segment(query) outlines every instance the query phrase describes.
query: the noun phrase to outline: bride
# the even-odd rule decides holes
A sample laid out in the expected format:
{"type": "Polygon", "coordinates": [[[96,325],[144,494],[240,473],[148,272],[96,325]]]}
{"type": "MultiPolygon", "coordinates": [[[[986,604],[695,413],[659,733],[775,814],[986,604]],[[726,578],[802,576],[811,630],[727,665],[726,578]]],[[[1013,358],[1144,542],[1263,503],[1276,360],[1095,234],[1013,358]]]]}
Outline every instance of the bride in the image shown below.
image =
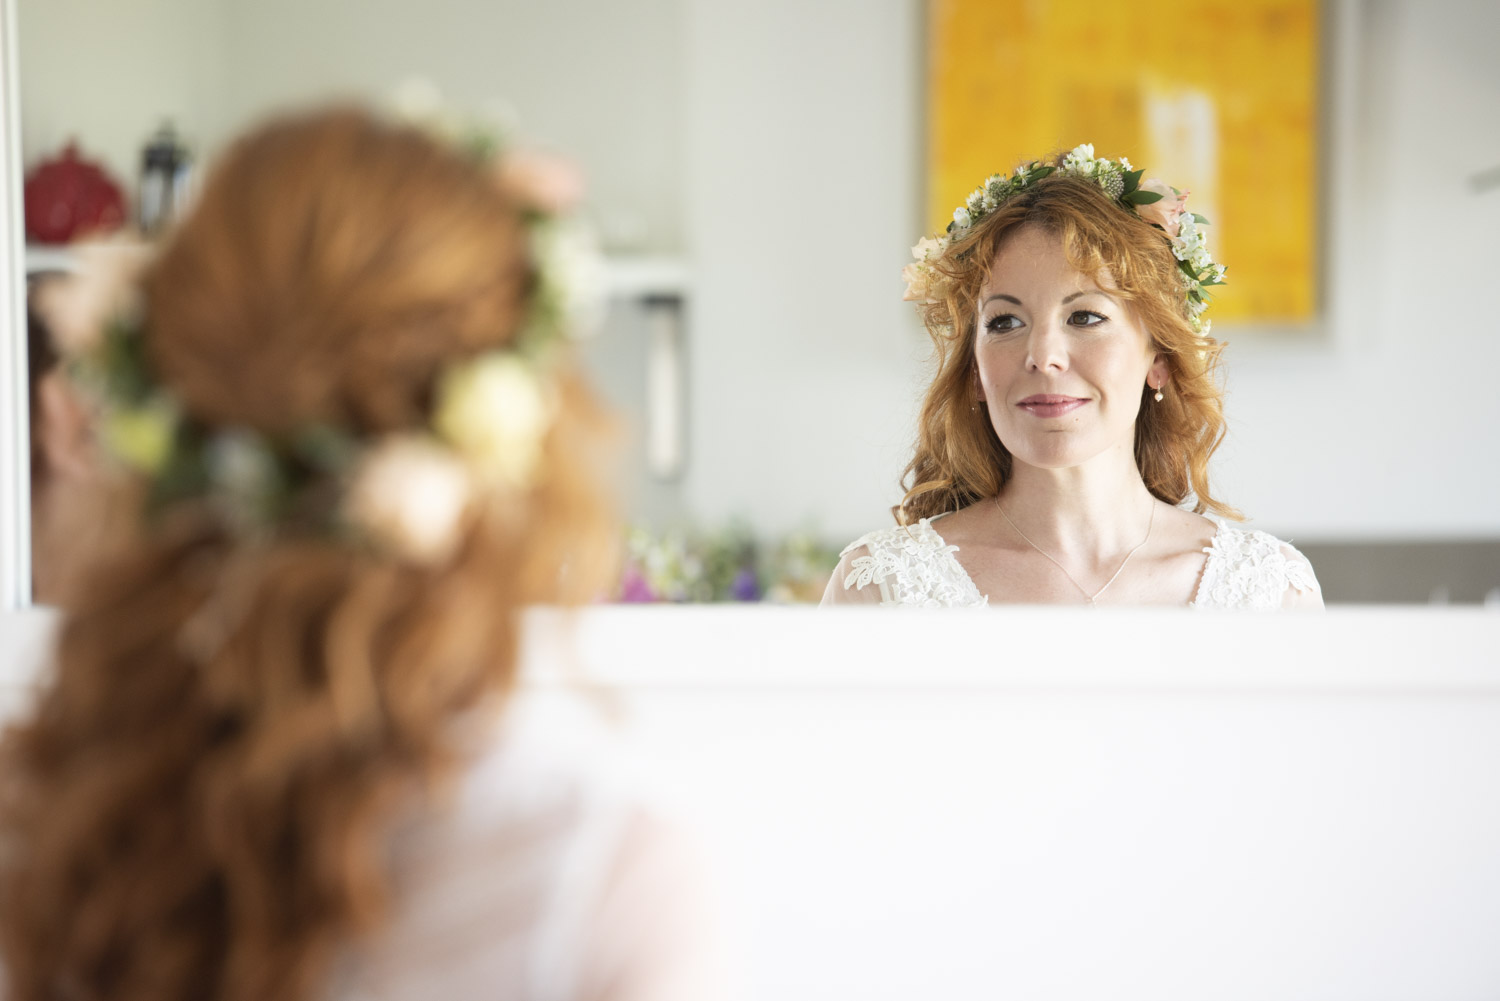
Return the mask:
{"type": "Polygon", "coordinates": [[[1207,288],[1222,283],[1224,269],[1209,258],[1199,226],[1207,221],[1185,210],[1186,194],[1144,176],[1126,160],[1097,159],[1086,144],[1048,164],[1026,163],[1009,176],[993,175],[957,209],[946,233],[920,241],[904,274],[937,348],[938,370],[922,407],[916,453],[906,470],[896,526],[864,535],[844,550],[823,602],[970,607],[988,602],[1272,609],[1323,606],[1311,565],[1294,548],[1262,532],[1233,528],[1203,515],[1240,516],[1210,492],[1207,463],[1224,435],[1221,392],[1214,375],[1222,345],[1209,337],[1207,288]]]}

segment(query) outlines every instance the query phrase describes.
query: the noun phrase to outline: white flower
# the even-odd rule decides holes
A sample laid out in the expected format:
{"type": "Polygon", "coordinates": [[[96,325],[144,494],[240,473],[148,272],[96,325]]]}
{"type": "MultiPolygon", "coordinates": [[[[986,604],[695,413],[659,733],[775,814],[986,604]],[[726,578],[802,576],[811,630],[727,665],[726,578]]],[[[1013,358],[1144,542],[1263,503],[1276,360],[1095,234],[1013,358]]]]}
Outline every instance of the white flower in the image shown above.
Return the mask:
{"type": "Polygon", "coordinates": [[[902,278],[908,283],[902,301],[928,302],[936,300],[935,287],[942,278],[933,268],[926,264],[914,263],[906,266],[902,272],[902,278]]]}
{"type": "Polygon", "coordinates": [[[903,297],[903,301],[930,301],[933,297],[933,284],[939,277],[937,272],[927,263],[942,256],[949,244],[947,237],[923,237],[911,250],[916,263],[906,265],[902,272],[902,278],[908,283],[903,297]]]}
{"type": "Polygon", "coordinates": [[[982,188],[970,193],[966,200],[966,205],[971,213],[977,213],[981,211],[985,196],[982,188]]]}
{"type": "Polygon", "coordinates": [[[1203,239],[1190,213],[1182,213],[1177,218],[1179,232],[1171,241],[1174,253],[1179,260],[1191,263],[1198,254],[1203,251],[1203,239]]]}
{"type": "Polygon", "coordinates": [[[1134,169],[1126,157],[1123,156],[1119,158],[1119,164],[1122,170],[1126,172],[1133,172],[1134,169]]]}
{"type": "Polygon", "coordinates": [[[536,308],[560,318],[568,334],[575,337],[588,336],[601,325],[606,304],[606,284],[604,263],[592,231],[576,219],[560,220],[554,219],[534,226],[532,236],[534,253],[542,281],[536,293],[536,308]]]}
{"type": "Polygon", "coordinates": [[[440,560],[450,555],[458,539],[461,522],[472,498],[472,484],[467,468],[455,455],[432,441],[414,434],[387,438],[363,460],[345,500],[345,516],[391,550],[423,563],[440,560]]]}
{"type": "Polygon", "coordinates": [[[993,211],[998,207],[999,203],[998,199],[990,193],[986,192],[982,200],[981,209],[987,214],[993,211]]]}
{"type": "Polygon", "coordinates": [[[460,115],[445,104],[441,91],[431,80],[413,77],[403,81],[391,95],[388,107],[397,121],[423,131],[441,141],[454,142],[464,135],[466,124],[460,115]]]}
{"type": "Polygon", "coordinates": [[[972,220],[969,212],[965,207],[960,207],[955,210],[953,217],[954,225],[960,230],[967,230],[972,224],[972,220]]]}
{"type": "Polygon", "coordinates": [[[431,80],[419,77],[410,77],[398,84],[390,98],[390,106],[394,115],[401,121],[415,124],[429,121],[443,113],[444,103],[441,91],[431,80]]]}
{"type": "Polygon", "coordinates": [[[1094,147],[1090,144],[1081,144],[1068,153],[1064,159],[1064,168],[1078,171],[1087,175],[1091,173],[1090,165],[1094,159],[1094,147]]]}
{"type": "Polygon", "coordinates": [[[475,466],[480,477],[494,478],[522,489],[531,485],[540,459],[543,439],[554,417],[554,403],[528,364],[509,352],[494,352],[448,373],[440,385],[432,426],[475,466]]]}
{"type": "Polygon", "coordinates": [[[902,270],[901,277],[908,284],[903,297],[903,301],[923,301],[927,298],[928,284],[926,272],[929,270],[921,264],[907,264],[902,270]]]}
{"type": "Polygon", "coordinates": [[[941,256],[946,249],[948,244],[946,237],[923,237],[912,249],[913,257],[919,262],[925,263],[941,256]]]}

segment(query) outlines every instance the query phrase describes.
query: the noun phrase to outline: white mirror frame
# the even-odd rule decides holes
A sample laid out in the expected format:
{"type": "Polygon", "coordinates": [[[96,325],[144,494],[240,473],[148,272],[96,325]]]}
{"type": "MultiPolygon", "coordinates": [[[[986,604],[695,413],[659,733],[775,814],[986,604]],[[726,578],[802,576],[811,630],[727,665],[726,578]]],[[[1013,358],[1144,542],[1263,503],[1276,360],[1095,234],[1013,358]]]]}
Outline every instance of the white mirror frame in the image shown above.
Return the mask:
{"type": "Polygon", "coordinates": [[[25,280],[22,199],[22,159],[20,149],[16,14],[13,0],[0,0],[0,338],[4,338],[0,354],[0,491],[0,613],[26,608],[30,603],[30,447],[25,314],[25,280]]]}

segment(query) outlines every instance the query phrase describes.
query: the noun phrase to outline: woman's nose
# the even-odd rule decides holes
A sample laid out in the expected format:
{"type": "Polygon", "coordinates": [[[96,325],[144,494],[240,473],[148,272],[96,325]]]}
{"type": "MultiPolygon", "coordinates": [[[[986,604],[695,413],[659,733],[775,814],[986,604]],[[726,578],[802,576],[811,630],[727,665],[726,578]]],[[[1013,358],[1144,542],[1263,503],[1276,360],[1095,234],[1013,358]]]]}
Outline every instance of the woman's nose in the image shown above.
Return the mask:
{"type": "Polygon", "coordinates": [[[1066,334],[1060,321],[1048,320],[1035,322],[1030,329],[1027,345],[1028,351],[1026,366],[1029,371],[1064,371],[1068,368],[1066,334]]]}

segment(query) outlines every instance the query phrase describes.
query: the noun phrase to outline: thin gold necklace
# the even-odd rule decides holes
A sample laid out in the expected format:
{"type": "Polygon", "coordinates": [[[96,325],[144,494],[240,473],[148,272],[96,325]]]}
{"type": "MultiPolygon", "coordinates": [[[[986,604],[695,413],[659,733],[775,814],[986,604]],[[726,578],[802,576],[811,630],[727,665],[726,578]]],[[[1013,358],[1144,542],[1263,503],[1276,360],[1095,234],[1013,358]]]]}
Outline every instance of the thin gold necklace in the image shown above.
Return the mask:
{"type": "Polygon", "coordinates": [[[1153,497],[1150,514],[1148,518],[1148,528],[1145,538],[1128,552],[1115,572],[1104,585],[1091,595],[1072,576],[1063,565],[1035,543],[1019,528],[1001,506],[997,494],[994,499],[997,507],[1005,519],[1023,540],[1057,567],[1087,600],[1090,606],[1096,607],[1096,599],[1113,584],[1123,571],[1130,560],[1150,539],[1153,527],[1156,504],[1153,497]]]}

